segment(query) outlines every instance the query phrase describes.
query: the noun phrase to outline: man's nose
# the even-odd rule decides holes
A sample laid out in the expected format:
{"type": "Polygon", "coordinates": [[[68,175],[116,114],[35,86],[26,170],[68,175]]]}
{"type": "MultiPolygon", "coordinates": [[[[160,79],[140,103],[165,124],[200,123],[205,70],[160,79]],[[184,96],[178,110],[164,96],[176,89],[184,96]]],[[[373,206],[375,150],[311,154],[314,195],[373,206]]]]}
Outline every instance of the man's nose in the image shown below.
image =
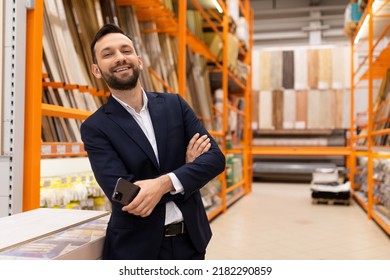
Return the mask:
{"type": "Polygon", "coordinates": [[[115,61],[116,63],[120,63],[126,60],[126,58],[124,54],[122,52],[118,51],[117,53],[116,51],[115,57],[115,61]]]}

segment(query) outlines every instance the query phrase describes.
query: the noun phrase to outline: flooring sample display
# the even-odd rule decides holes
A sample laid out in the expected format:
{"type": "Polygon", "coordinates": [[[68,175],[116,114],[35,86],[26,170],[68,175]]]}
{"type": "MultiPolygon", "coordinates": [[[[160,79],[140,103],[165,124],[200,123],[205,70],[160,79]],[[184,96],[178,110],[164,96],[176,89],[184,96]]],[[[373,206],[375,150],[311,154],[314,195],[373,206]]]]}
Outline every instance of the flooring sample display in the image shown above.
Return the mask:
{"type": "MultiPolygon", "coordinates": [[[[351,86],[351,74],[352,76],[351,69],[351,48],[348,46],[346,46],[342,48],[343,58],[343,63],[342,63],[344,82],[344,88],[350,88],[351,86]]],[[[353,54],[355,55],[354,61],[358,61],[357,58],[357,54],[353,54]]]]}
{"type": "Polygon", "coordinates": [[[299,48],[301,49],[298,49],[294,50],[294,88],[297,90],[303,89],[307,89],[308,85],[308,80],[307,53],[306,49],[299,48]]]}
{"type": "Polygon", "coordinates": [[[270,52],[260,52],[260,66],[259,64],[260,72],[260,90],[264,90],[268,91],[271,90],[271,56],[270,52]]]}
{"type": "Polygon", "coordinates": [[[334,97],[333,98],[331,107],[332,111],[332,113],[334,116],[334,127],[337,128],[343,128],[343,111],[345,110],[344,103],[344,92],[342,89],[338,89],[332,91],[334,97]]]}
{"type": "Polygon", "coordinates": [[[307,93],[307,128],[309,129],[313,129],[320,128],[321,126],[321,121],[322,117],[319,112],[321,112],[321,94],[320,90],[309,90],[307,93]]]}
{"type": "Polygon", "coordinates": [[[296,117],[296,92],[293,90],[284,90],[283,93],[283,129],[292,129],[295,127],[296,117]]]}
{"type": "Polygon", "coordinates": [[[307,125],[307,111],[308,113],[307,104],[307,91],[305,90],[297,90],[296,93],[296,108],[295,127],[297,129],[305,129],[307,125]]]}
{"type": "Polygon", "coordinates": [[[256,91],[260,90],[261,88],[260,84],[261,74],[262,69],[260,65],[260,53],[258,52],[253,52],[252,59],[252,89],[256,91]]]}
{"type": "Polygon", "coordinates": [[[307,52],[307,63],[308,83],[308,87],[311,89],[316,89],[318,88],[319,78],[319,53],[318,49],[308,49],[307,52]]]}
{"type": "Polygon", "coordinates": [[[330,89],[332,85],[332,61],[333,63],[332,56],[332,49],[319,49],[318,56],[319,73],[318,82],[318,88],[321,89],[330,89]]]}
{"type": "Polygon", "coordinates": [[[319,109],[317,113],[319,118],[319,127],[316,128],[327,129],[333,129],[334,127],[334,121],[335,115],[332,113],[334,112],[332,107],[334,98],[335,97],[332,90],[321,90],[320,93],[320,102],[321,106],[317,109],[319,109]]]}
{"type": "Polygon", "coordinates": [[[273,129],[275,128],[273,124],[273,95],[271,91],[260,91],[259,96],[259,128],[262,129],[273,129]]]}
{"type": "Polygon", "coordinates": [[[273,105],[272,103],[273,113],[273,124],[276,130],[284,129],[283,128],[283,115],[284,103],[283,96],[284,98],[283,91],[281,90],[273,90],[272,93],[272,99],[273,105]]]}
{"type": "Polygon", "coordinates": [[[345,78],[344,77],[346,74],[344,70],[345,68],[345,63],[349,63],[347,62],[351,60],[344,57],[344,48],[340,47],[332,49],[332,88],[335,89],[342,89],[347,86],[348,88],[350,84],[350,81],[349,83],[345,85],[344,82],[345,78]]]}
{"type": "Polygon", "coordinates": [[[272,51],[271,54],[271,68],[270,66],[271,71],[270,76],[271,74],[270,82],[271,80],[270,85],[271,89],[280,89],[282,86],[283,73],[282,75],[283,58],[282,51],[272,51]]]}
{"type": "Polygon", "coordinates": [[[294,52],[292,51],[283,51],[282,54],[282,69],[283,67],[282,74],[283,76],[282,81],[282,85],[284,89],[293,89],[294,87],[294,52]]]}

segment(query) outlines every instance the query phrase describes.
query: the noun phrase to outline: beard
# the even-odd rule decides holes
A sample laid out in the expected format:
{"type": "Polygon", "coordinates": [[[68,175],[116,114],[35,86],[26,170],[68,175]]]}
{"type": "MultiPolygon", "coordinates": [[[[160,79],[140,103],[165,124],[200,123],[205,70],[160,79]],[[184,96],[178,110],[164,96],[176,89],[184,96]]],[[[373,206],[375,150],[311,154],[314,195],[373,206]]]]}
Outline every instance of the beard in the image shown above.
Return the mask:
{"type": "Polygon", "coordinates": [[[133,65],[129,66],[133,69],[133,74],[122,79],[118,78],[112,74],[110,73],[101,71],[102,77],[109,87],[116,90],[130,90],[134,88],[137,84],[139,78],[140,72],[140,68],[137,66],[133,65]]]}

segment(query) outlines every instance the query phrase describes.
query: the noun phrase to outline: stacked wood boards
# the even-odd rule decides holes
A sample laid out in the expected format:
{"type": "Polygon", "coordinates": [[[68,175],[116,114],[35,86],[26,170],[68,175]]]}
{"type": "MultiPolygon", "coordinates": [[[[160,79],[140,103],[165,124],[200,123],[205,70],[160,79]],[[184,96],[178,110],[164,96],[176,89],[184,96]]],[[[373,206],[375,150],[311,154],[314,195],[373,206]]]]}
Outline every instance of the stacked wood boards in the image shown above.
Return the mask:
{"type": "MultiPolygon", "coordinates": [[[[98,22],[99,12],[94,5],[94,1],[77,1],[45,0],[44,13],[43,54],[44,71],[48,74],[48,78],[45,78],[45,82],[61,82],[67,85],[76,85],[73,89],[47,87],[43,91],[43,102],[70,108],[74,108],[82,110],[95,111],[102,103],[104,99],[94,96],[89,92],[81,92],[77,86],[83,86],[89,88],[100,86],[92,81],[90,71],[91,57],[89,49],[90,38],[94,35],[93,31],[85,29],[85,14],[88,14],[88,18],[89,26],[93,26],[98,27],[98,22]]],[[[48,141],[53,140],[61,142],[81,142],[79,128],[81,121],[73,119],[56,120],[49,121],[50,118],[43,117],[42,139],[48,141]],[[48,129],[53,124],[60,127],[48,129]]]]}
{"type": "MultiPolygon", "coordinates": [[[[137,18],[137,12],[133,6],[117,6],[114,0],[92,0],[88,1],[66,0],[45,0],[44,35],[43,41],[44,49],[43,62],[45,71],[49,76],[44,78],[44,82],[61,82],[67,85],[79,85],[94,88],[103,93],[107,93],[107,87],[103,81],[95,79],[90,70],[92,59],[90,48],[90,43],[97,30],[105,23],[113,23],[118,25],[133,39],[135,47],[144,64],[144,69],[140,76],[141,83],[145,90],[150,91],[178,93],[177,58],[177,38],[164,33],[157,32],[156,21],[139,22],[137,18]]],[[[189,51],[187,61],[187,88],[185,94],[186,99],[198,114],[209,130],[214,128],[214,114],[212,108],[213,103],[207,64],[203,58],[189,51]]],[[[91,95],[90,92],[81,92],[77,86],[73,89],[57,87],[45,86],[42,102],[56,105],[84,110],[94,111],[106,101],[107,97],[91,95]]],[[[43,126],[42,141],[75,142],[81,142],[79,128],[82,121],[71,119],[61,119],[43,116],[43,126]]],[[[194,32],[202,39],[203,23],[199,16],[194,13],[196,20],[194,32]]],[[[172,3],[165,3],[172,9],[172,3]]]]}

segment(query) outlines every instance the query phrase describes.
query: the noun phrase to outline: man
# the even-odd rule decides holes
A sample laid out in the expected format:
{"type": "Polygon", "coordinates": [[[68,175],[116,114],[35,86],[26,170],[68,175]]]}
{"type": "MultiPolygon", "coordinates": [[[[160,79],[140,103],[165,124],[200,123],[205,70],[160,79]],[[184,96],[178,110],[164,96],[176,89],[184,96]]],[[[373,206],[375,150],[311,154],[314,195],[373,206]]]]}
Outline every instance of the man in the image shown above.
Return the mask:
{"type": "Polygon", "coordinates": [[[135,199],[129,204],[123,207],[116,202],[112,202],[112,213],[107,229],[103,255],[103,259],[204,259],[207,245],[211,237],[211,231],[201,197],[199,189],[225,169],[225,158],[216,143],[203,126],[187,103],[177,94],[144,92],[138,77],[143,68],[143,64],[134,47],[132,40],[115,25],[107,24],[98,31],[91,44],[91,48],[93,59],[92,72],[97,79],[102,78],[107,84],[111,94],[107,102],[84,122],[81,127],[81,136],[97,181],[107,196],[111,197],[117,179],[121,177],[138,185],[141,189],[135,199]]]}

